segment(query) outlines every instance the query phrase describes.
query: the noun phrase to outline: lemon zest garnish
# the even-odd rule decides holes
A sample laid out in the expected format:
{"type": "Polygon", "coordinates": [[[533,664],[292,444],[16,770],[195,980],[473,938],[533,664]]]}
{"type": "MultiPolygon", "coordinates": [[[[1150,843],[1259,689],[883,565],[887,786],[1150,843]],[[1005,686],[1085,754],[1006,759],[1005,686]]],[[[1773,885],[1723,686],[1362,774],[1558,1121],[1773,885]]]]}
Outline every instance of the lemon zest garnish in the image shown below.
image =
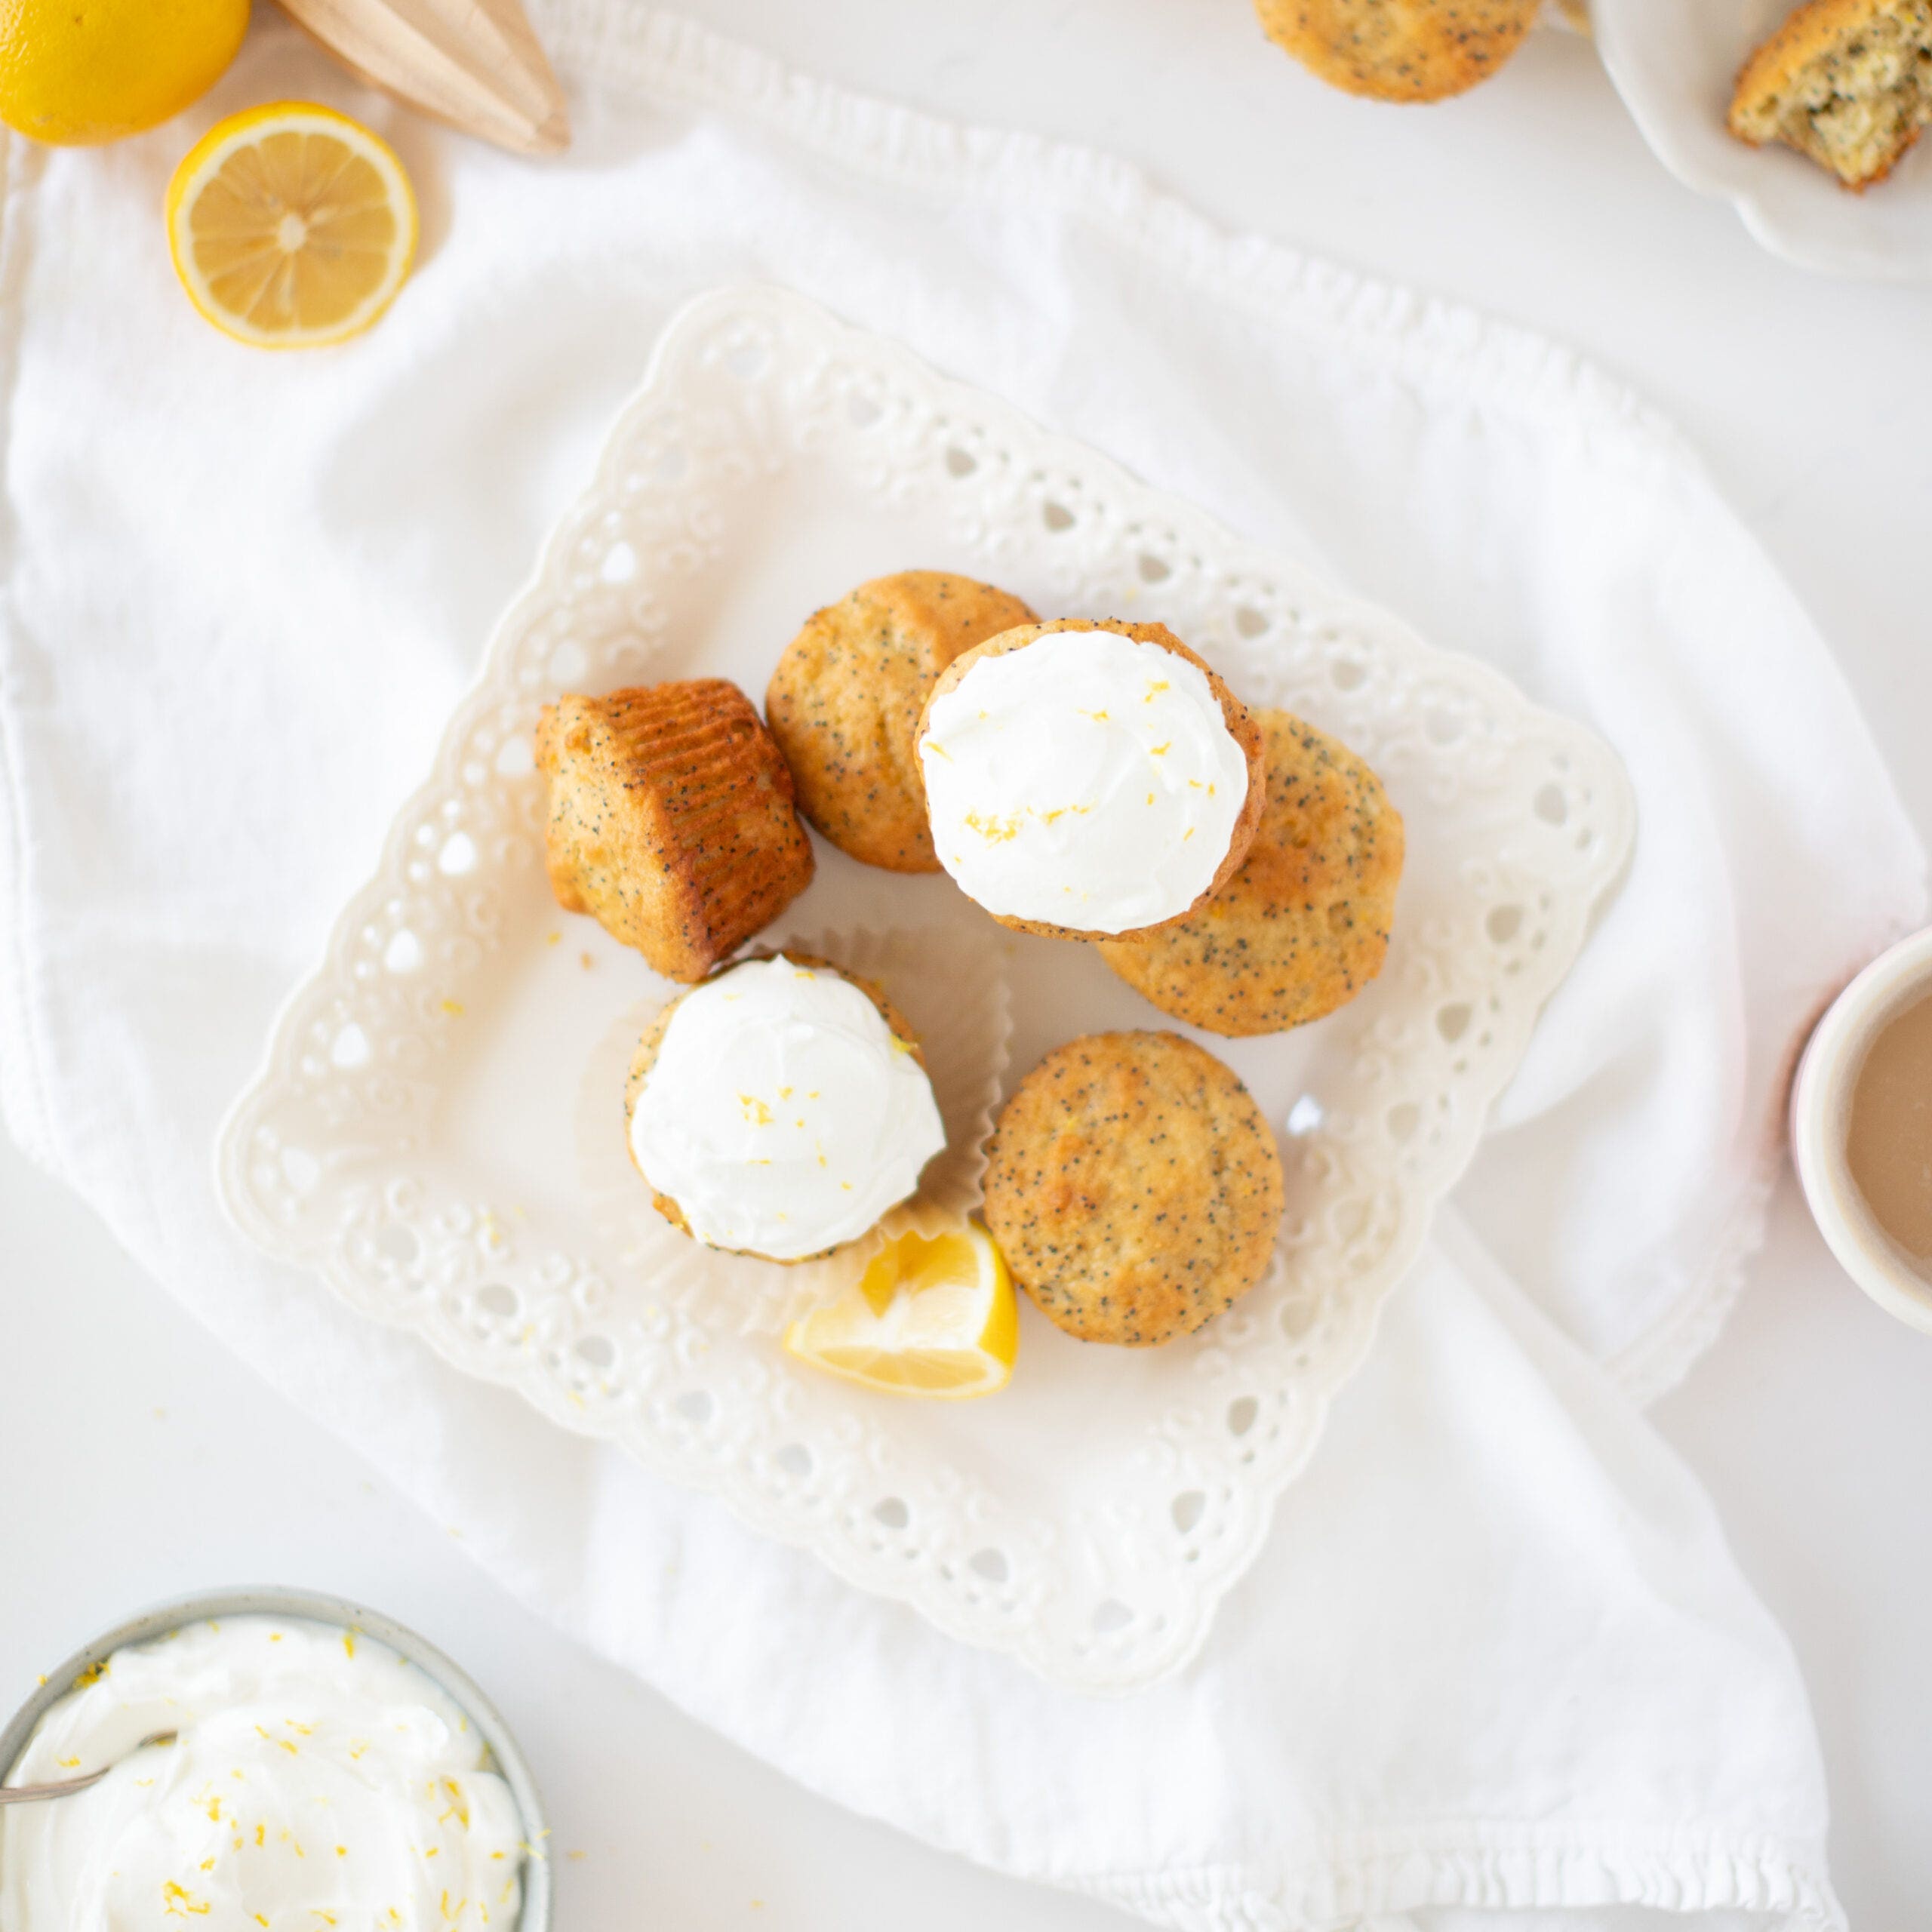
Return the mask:
{"type": "Polygon", "coordinates": [[[464,1008],[461,1003],[452,998],[445,998],[440,1001],[441,1011],[452,1017],[463,1017],[464,1008]]]}
{"type": "Polygon", "coordinates": [[[771,1109],[765,1103],[754,1096],[741,1093],[737,1097],[747,1123],[761,1126],[771,1124],[773,1118],[771,1109]]]}
{"type": "Polygon", "coordinates": [[[989,842],[1006,842],[1018,836],[1023,814],[1017,813],[1008,820],[984,817],[977,811],[969,811],[964,815],[964,823],[989,842]]]}

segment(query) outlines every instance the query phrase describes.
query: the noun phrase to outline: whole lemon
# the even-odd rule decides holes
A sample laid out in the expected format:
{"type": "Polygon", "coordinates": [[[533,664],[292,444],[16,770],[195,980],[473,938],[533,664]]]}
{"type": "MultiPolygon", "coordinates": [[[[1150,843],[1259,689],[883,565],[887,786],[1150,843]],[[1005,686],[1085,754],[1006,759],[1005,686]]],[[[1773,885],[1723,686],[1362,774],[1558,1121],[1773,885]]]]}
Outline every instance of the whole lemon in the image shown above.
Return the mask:
{"type": "Polygon", "coordinates": [[[134,134],[171,118],[203,94],[229,66],[249,23],[250,0],[0,0],[0,120],[32,140],[56,143],[100,143],[134,134]]]}

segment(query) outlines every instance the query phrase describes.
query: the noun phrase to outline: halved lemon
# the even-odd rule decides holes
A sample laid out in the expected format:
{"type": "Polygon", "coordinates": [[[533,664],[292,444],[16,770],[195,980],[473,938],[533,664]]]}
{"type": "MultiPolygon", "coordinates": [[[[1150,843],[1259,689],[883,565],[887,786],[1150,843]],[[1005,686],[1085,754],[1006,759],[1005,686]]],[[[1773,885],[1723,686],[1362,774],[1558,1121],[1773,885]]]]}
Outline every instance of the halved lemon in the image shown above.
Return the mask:
{"type": "Polygon", "coordinates": [[[1017,1349],[1017,1318],[1014,1292],[1005,1262],[989,1235],[975,1223],[933,1238],[905,1234],[874,1257],[860,1281],[835,1301],[794,1321],[783,1337],[786,1349],[802,1360],[875,1389],[954,1400],[986,1395],[1004,1388],[1010,1377],[1017,1349]]]}
{"type": "Polygon", "coordinates": [[[319,105],[285,102],[249,109],[217,124],[183,158],[168,190],[167,221],[175,269],[190,297],[205,318],[235,340],[263,347],[316,347],[340,343],[369,328],[393,299],[408,275],[419,232],[416,202],[401,165],[386,143],[352,118],[319,105]]]}

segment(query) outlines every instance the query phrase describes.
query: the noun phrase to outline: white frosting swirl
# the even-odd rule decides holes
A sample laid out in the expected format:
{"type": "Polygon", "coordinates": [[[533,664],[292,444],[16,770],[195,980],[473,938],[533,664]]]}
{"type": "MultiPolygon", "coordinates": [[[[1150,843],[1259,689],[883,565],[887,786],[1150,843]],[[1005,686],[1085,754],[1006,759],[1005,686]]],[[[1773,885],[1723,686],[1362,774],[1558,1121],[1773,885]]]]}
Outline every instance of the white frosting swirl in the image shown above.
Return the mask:
{"type": "Polygon", "coordinates": [[[245,1617],[190,1625],[166,1639],[117,1651],[100,1675],[48,1710],[5,1780],[14,1784],[55,1781],[122,1759],[102,1783],[60,1800],[0,1807],[0,1932],[98,1932],[177,1922],[198,1932],[390,1931],[457,1924],[512,1932],[519,1910],[522,1828],[512,1794],[487,1763],[485,1742],[439,1685],[384,1646],[353,1631],[280,1617],[245,1617]],[[171,1729],[178,1742],[122,1756],[144,1736],[171,1729]]]}
{"type": "Polygon", "coordinates": [[[919,750],[935,848],[944,867],[969,897],[993,913],[1104,934],[1133,931],[1182,915],[1208,889],[1226,856],[1247,793],[1247,763],[1205,673],[1164,646],[1100,629],[1048,632],[1016,649],[982,657],[932,704],[919,750]]]}
{"type": "Polygon", "coordinates": [[[708,1244],[790,1260],[811,1255],[866,1233],[889,1208],[915,1191],[921,1168],[945,1144],[945,1132],[928,1075],[863,991],[835,972],[797,964],[783,957],[740,964],[686,994],[675,1008],[632,1115],[629,1143],[638,1166],[656,1190],[676,1202],[695,1237],[708,1244]]]}

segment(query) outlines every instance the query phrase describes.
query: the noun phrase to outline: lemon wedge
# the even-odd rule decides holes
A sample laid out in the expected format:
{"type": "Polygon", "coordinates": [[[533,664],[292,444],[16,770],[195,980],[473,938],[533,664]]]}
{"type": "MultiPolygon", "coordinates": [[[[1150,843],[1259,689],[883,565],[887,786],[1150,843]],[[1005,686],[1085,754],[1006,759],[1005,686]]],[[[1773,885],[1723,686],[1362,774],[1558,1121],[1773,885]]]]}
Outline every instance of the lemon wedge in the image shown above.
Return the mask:
{"type": "Polygon", "coordinates": [[[990,1236],[977,1224],[929,1238],[912,1232],[898,1238],[872,1260],[861,1280],[836,1300],[794,1321],[783,1338],[786,1350],[802,1361],[876,1390],[958,1400],[996,1392],[1010,1379],[1017,1349],[1017,1317],[1014,1291],[1005,1262],[990,1236]]]}
{"type": "Polygon", "coordinates": [[[419,229],[415,199],[401,163],[386,142],[348,117],[318,105],[284,102],[251,109],[218,123],[183,158],[168,190],[167,220],[175,269],[194,304],[214,325],[236,340],[260,347],[315,347],[340,343],[369,328],[394,298],[411,269],[419,229]]]}

